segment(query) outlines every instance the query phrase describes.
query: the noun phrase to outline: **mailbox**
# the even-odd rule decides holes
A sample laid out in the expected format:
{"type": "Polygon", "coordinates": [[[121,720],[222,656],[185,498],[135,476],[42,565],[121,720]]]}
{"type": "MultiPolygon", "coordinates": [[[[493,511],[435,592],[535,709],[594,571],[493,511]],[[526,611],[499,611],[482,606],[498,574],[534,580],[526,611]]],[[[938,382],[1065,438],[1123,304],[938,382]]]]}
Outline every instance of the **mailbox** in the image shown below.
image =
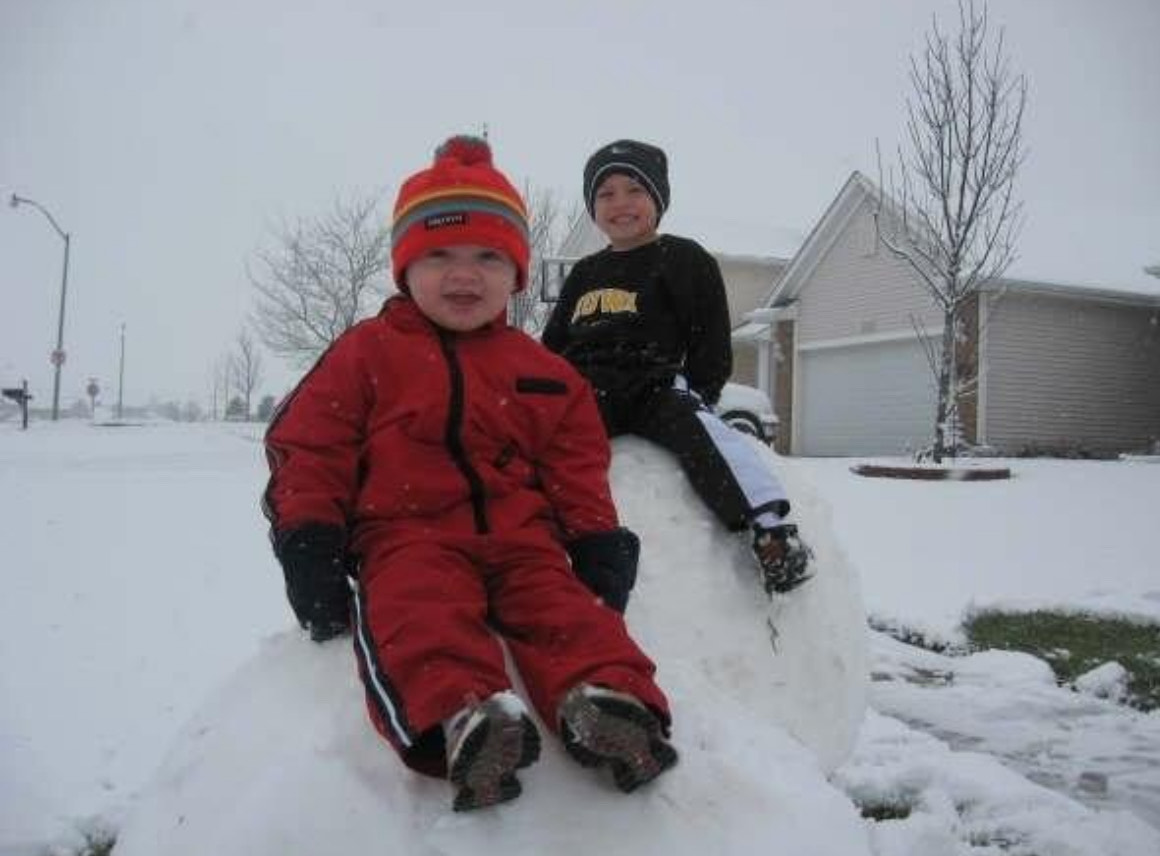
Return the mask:
{"type": "Polygon", "coordinates": [[[24,381],[21,387],[4,388],[0,390],[5,398],[8,398],[16,402],[20,405],[22,413],[22,425],[23,429],[27,429],[28,423],[28,402],[34,397],[29,393],[27,381],[24,381]]]}

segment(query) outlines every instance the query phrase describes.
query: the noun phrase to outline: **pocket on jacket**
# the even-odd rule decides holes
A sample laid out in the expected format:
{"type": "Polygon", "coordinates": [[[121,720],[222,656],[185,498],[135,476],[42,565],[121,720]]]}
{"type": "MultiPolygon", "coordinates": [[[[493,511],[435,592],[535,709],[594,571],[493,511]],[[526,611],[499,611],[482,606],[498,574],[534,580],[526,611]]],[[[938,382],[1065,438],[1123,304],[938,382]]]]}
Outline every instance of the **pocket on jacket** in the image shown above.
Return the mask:
{"type": "Polygon", "coordinates": [[[538,395],[566,395],[568,391],[568,385],[559,379],[539,377],[518,377],[516,381],[516,389],[518,393],[538,395]]]}

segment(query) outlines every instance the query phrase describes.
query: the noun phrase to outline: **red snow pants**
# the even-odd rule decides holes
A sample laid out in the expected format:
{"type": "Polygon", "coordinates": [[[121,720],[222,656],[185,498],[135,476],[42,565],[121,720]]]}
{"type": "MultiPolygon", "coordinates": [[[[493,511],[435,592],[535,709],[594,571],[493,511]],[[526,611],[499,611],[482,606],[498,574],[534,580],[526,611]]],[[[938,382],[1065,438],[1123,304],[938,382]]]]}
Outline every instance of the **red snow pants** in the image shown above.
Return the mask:
{"type": "Polygon", "coordinates": [[[505,641],[533,708],[547,728],[557,730],[556,711],[564,695],[581,681],[632,694],[655,711],[666,725],[670,721],[667,700],[653,679],[655,666],[629,636],[622,616],[602,604],[573,574],[565,553],[545,527],[527,527],[511,534],[457,535],[428,529],[426,540],[393,537],[366,546],[355,603],[354,642],[371,720],[408,766],[431,775],[446,776],[445,749],[441,722],[466,706],[512,687],[499,637],[505,641]]]}

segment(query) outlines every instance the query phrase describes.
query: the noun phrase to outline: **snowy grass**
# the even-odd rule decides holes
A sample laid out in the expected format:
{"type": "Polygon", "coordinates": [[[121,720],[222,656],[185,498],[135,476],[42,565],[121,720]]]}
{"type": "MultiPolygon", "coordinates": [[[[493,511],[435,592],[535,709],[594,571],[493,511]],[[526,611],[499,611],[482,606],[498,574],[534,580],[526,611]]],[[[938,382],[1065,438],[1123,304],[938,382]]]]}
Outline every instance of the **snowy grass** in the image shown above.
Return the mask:
{"type": "MultiPolygon", "coordinates": [[[[1078,679],[1109,663],[1118,664],[1126,671],[1126,690],[1121,697],[1111,696],[1111,700],[1144,712],[1160,710],[1160,624],[1146,620],[1077,610],[1033,609],[1029,610],[977,609],[969,613],[962,623],[960,638],[952,639],[941,633],[932,633],[894,621],[872,616],[868,619],[871,628],[907,645],[951,657],[989,650],[1019,651],[1040,658],[1050,665],[1060,686],[1074,687],[1078,679]]],[[[940,682],[935,674],[929,683],[940,682]]]]}
{"type": "Polygon", "coordinates": [[[36,856],[112,856],[117,840],[117,833],[108,822],[96,818],[77,824],[72,831],[68,841],[61,841],[44,847],[36,851],[36,856]]]}
{"type": "Polygon", "coordinates": [[[1020,651],[1031,654],[1049,663],[1060,683],[1070,685],[1083,675],[1109,662],[1119,663],[1128,673],[1126,704],[1145,712],[1160,709],[1160,625],[1121,618],[1078,612],[1037,610],[1028,612],[983,611],[969,617],[964,626],[969,641],[975,650],[996,649],[1020,651]]]}
{"type": "Polygon", "coordinates": [[[115,835],[96,834],[89,836],[81,849],[75,851],[75,856],[111,856],[116,843],[115,835]]]}
{"type": "Polygon", "coordinates": [[[911,803],[903,800],[889,800],[878,802],[871,801],[861,802],[855,799],[859,807],[862,817],[875,822],[882,822],[898,820],[904,820],[909,817],[914,807],[911,803]]]}
{"type": "Polygon", "coordinates": [[[909,625],[897,620],[872,614],[867,617],[870,629],[884,634],[904,644],[932,652],[951,656],[969,653],[970,649],[968,641],[960,634],[950,636],[942,629],[934,631],[909,625]]]}

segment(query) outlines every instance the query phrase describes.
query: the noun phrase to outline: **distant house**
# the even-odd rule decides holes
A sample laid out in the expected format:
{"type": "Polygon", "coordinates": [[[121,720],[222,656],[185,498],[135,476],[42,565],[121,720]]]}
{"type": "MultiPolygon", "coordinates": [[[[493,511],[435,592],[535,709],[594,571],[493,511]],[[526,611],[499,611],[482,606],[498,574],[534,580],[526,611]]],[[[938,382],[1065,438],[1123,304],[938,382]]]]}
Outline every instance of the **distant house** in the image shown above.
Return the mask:
{"type": "MultiPolygon", "coordinates": [[[[908,452],[931,443],[935,405],[934,377],[918,336],[938,338],[943,320],[909,268],[878,243],[873,217],[878,190],[858,172],[851,175],[772,288],[763,308],[750,315],[749,333],[782,426],[780,444],[783,452],[806,455],[884,455],[908,452]]],[[[969,315],[967,351],[979,378],[977,396],[965,402],[960,427],[964,440],[1010,454],[1032,450],[1102,454],[1143,449],[1160,437],[1160,291],[1131,291],[1003,279],[985,287],[969,315]]]]}
{"type": "MultiPolygon", "coordinates": [[[[873,220],[878,189],[857,171],[847,181],[791,259],[715,253],[723,272],[734,325],[735,381],[755,385],[768,392],[780,420],[779,451],[788,454],[843,456],[904,454],[931,444],[935,409],[934,377],[919,336],[938,340],[943,320],[909,268],[878,242],[873,220]]],[[[1160,289],[1133,291],[1007,279],[987,285],[969,316],[966,351],[979,379],[977,394],[963,402],[959,429],[965,441],[1012,455],[1023,451],[1112,453],[1146,448],[1160,437],[1160,289]]],[[[581,218],[563,246],[561,255],[574,260],[605,245],[589,218],[581,218]]]]}

